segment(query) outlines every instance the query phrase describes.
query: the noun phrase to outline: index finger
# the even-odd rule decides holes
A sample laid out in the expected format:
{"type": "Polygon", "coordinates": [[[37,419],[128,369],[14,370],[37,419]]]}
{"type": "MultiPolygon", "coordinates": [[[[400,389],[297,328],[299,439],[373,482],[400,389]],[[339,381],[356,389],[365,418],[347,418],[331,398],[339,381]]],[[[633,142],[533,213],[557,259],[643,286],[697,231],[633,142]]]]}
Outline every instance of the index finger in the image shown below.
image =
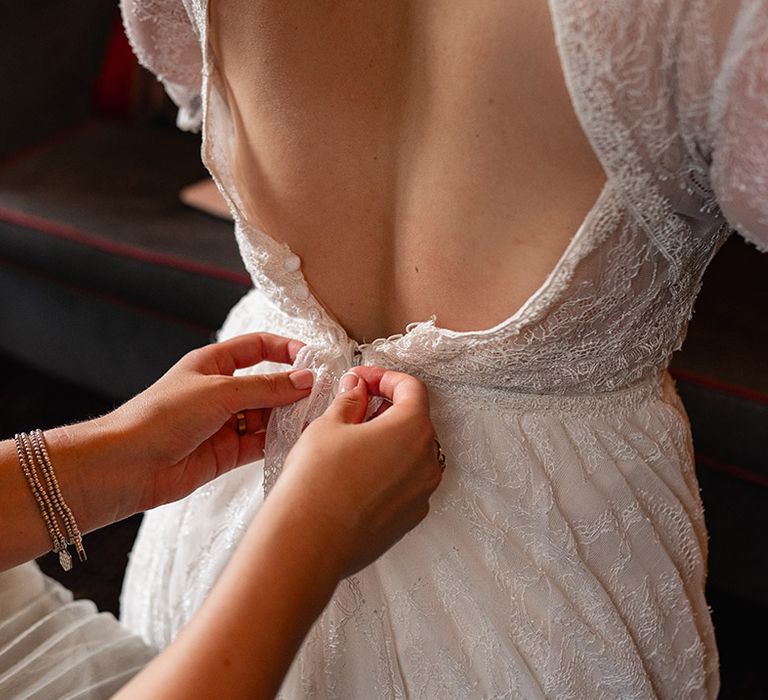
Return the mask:
{"type": "Polygon", "coordinates": [[[249,333],[201,348],[190,354],[188,362],[192,367],[204,373],[213,374],[232,375],[235,370],[252,366],[264,361],[268,361],[285,364],[292,364],[298,352],[304,344],[300,341],[268,333],[249,333]]]}

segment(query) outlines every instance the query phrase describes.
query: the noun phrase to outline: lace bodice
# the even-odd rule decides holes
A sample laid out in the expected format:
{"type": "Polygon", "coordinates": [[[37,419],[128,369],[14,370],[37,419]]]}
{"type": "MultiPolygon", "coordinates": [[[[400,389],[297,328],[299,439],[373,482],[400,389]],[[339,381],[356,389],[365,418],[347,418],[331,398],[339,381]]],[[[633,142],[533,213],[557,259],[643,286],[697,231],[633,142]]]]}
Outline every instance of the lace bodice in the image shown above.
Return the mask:
{"type": "MultiPolygon", "coordinates": [[[[413,323],[403,336],[375,341],[376,353],[394,365],[440,384],[460,384],[530,393],[578,394],[609,391],[638,383],[660,372],[682,341],[703,273],[713,254],[734,227],[760,247],[768,246],[768,9],[765,2],[717,0],[594,3],[587,0],[554,0],[550,3],[563,69],[576,113],[608,177],[605,188],[548,279],[518,312],[494,328],[479,332],[455,332],[440,328],[432,319],[413,323]]],[[[286,312],[312,320],[314,340],[347,349],[348,336],[310,293],[297,256],[245,220],[229,170],[232,128],[228,110],[207,45],[206,0],[122,0],[128,34],[142,62],[156,72],[180,107],[180,125],[204,124],[203,156],[235,210],[238,238],[245,262],[258,288],[286,312]]]]}

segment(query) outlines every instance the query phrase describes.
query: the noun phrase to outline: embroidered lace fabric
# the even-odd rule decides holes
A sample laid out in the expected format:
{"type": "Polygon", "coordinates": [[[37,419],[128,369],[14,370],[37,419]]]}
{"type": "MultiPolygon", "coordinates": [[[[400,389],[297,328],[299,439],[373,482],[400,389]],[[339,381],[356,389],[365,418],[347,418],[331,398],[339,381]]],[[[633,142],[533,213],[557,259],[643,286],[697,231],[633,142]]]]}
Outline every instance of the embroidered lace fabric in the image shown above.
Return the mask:
{"type": "Polygon", "coordinates": [[[765,1],[691,0],[549,0],[558,46],[574,109],[608,177],[604,190],[548,279],[521,309],[497,327],[478,332],[452,332],[429,320],[411,324],[404,334],[358,347],[310,293],[297,256],[244,218],[230,170],[233,131],[221,79],[208,51],[206,0],[122,0],[125,23],[141,61],[158,75],[180,107],[180,124],[203,128],[203,156],[234,211],[237,239],[255,287],[231,312],[220,337],[263,329],[299,338],[309,345],[296,364],[315,368],[317,380],[309,400],[274,412],[268,429],[267,457],[147,516],[132,557],[123,595],[124,623],[158,648],[169,643],[202,602],[280,471],[284,456],[306,422],[327,407],[339,375],[356,361],[401,369],[421,377],[431,389],[434,422],[450,464],[426,521],[375,564],[344,582],[306,640],[281,691],[283,697],[715,698],[718,690],[717,653],[705,596],[706,536],[686,417],[665,371],[672,353],[680,347],[706,265],[733,228],[764,250],[768,245],[768,5],[765,1]]]}

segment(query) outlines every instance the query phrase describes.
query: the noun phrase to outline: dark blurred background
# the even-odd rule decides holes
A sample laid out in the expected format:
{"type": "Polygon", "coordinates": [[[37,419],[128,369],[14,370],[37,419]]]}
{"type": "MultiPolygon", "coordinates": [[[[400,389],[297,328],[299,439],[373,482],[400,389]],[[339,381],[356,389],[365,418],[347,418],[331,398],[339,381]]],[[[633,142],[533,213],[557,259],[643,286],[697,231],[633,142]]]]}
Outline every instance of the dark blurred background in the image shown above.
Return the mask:
{"type": "MultiPolygon", "coordinates": [[[[0,78],[6,101],[0,113],[0,439],[37,427],[46,428],[99,415],[149,384],[187,350],[210,341],[229,309],[249,287],[229,224],[182,205],[178,191],[206,175],[199,158],[199,137],[176,130],[173,110],[155,79],[137,66],[121,28],[115,2],[80,0],[75,4],[33,0],[21,4],[0,0],[0,78]]],[[[686,345],[673,362],[673,372],[692,422],[699,477],[710,535],[710,598],[721,655],[723,698],[768,698],[764,635],[768,629],[768,558],[764,541],[768,528],[768,322],[768,259],[734,236],[718,255],[707,274],[686,345]]],[[[40,565],[83,597],[93,598],[101,609],[116,612],[123,571],[139,520],[138,516],[88,536],[89,562],[64,575],[49,556],[40,565]]]]}

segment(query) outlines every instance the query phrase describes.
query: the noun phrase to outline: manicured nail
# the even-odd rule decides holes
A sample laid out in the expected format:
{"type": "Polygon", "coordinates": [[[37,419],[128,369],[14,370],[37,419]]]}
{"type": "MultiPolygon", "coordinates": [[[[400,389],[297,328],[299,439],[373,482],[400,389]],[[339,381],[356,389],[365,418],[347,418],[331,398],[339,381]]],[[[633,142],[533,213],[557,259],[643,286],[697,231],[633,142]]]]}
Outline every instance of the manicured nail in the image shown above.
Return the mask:
{"type": "Polygon", "coordinates": [[[347,372],[340,378],[339,385],[339,394],[344,393],[357,387],[359,383],[359,378],[356,374],[351,372],[347,372]]]}
{"type": "Polygon", "coordinates": [[[314,381],[314,375],[311,369],[303,369],[292,372],[288,376],[288,377],[294,387],[299,390],[304,390],[310,388],[314,381]]]}

